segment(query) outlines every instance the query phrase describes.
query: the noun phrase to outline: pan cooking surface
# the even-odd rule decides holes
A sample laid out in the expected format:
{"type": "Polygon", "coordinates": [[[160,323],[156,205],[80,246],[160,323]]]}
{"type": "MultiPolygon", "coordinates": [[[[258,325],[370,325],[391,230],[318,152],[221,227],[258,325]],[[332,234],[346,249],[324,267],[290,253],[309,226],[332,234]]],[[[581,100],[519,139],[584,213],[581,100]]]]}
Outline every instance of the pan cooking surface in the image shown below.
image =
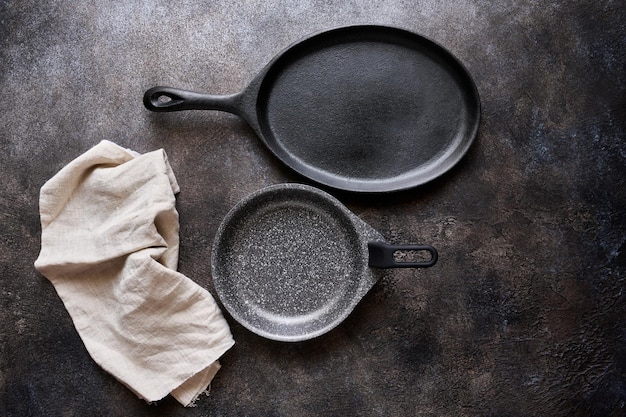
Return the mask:
{"type": "Polygon", "coordinates": [[[274,192],[259,193],[235,207],[224,221],[218,232],[213,250],[212,264],[215,287],[222,302],[232,316],[252,331],[275,340],[303,340],[324,332],[345,317],[351,309],[345,312],[347,305],[355,305],[360,300],[361,275],[367,261],[363,255],[363,242],[354,226],[342,210],[316,194],[296,188],[286,189],[281,187],[274,192]]]}
{"type": "Polygon", "coordinates": [[[461,64],[443,48],[424,38],[402,30],[374,26],[342,28],[315,36],[287,50],[271,66],[260,89],[257,102],[259,123],[269,147],[302,172],[328,185],[359,191],[386,191],[418,185],[439,176],[453,166],[464,154],[474,138],[478,124],[480,103],[473,82],[461,64]]]}

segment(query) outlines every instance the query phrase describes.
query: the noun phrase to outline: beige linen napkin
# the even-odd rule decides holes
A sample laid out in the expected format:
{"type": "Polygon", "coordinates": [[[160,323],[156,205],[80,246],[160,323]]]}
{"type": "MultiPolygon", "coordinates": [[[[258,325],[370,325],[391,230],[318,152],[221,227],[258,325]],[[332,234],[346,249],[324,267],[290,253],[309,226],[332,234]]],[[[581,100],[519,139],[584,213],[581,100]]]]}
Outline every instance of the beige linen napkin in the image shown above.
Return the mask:
{"type": "Polygon", "coordinates": [[[42,248],[34,266],[54,285],[91,357],[104,369],[146,401],[156,401],[170,393],[185,406],[192,405],[198,395],[205,391],[219,368],[218,358],[234,344],[230,330],[211,294],[177,271],[179,240],[178,214],[175,207],[175,195],[179,188],[164,151],[160,150],[140,155],[108,141],[102,141],[62,169],[41,188],[40,209],[42,232],[42,248]]]}

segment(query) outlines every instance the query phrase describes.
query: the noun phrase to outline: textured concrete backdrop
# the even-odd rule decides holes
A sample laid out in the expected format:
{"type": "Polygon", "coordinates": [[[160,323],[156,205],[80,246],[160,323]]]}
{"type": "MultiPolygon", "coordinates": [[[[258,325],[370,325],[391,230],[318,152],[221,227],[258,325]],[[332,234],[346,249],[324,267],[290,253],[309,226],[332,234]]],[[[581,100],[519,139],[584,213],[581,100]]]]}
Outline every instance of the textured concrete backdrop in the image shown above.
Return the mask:
{"type": "Polygon", "coordinates": [[[0,173],[0,416],[541,416],[626,416],[626,142],[626,12],[622,1],[458,1],[201,1],[47,1],[0,1],[0,173]],[[225,355],[209,396],[200,400],[197,408],[184,409],[170,398],[148,406],[99,368],[89,357],[52,285],[32,268],[41,243],[37,199],[40,186],[71,160],[104,138],[144,153],[162,147],[168,154],[183,190],[178,197],[181,227],[181,272],[213,292],[209,258],[214,232],[230,207],[248,193],[270,184],[305,180],[278,164],[244,122],[232,115],[213,112],[154,114],[145,111],[140,99],[147,88],[160,84],[216,93],[238,92],[281,49],[311,32],[356,23],[388,24],[409,29],[438,41],[458,56],[474,77],[481,95],[483,116],[478,137],[468,155],[454,170],[434,183],[389,197],[364,197],[332,193],[392,242],[429,242],[440,249],[440,262],[432,269],[391,271],[367,296],[345,323],[322,338],[301,344],[280,344],[254,336],[229,318],[237,345],[225,355]]]}

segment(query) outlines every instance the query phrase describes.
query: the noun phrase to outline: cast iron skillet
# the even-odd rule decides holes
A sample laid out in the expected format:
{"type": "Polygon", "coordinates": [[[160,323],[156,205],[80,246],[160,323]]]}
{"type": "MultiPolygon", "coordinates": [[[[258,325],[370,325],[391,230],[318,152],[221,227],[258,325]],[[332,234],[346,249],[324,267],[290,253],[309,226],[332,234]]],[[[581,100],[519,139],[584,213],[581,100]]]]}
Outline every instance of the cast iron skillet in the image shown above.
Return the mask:
{"type": "Polygon", "coordinates": [[[479,95],[472,79],[462,64],[448,51],[436,43],[417,34],[396,28],[381,26],[348,26],[316,34],[289,47],[272,60],[241,93],[223,96],[203,94],[167,87],[153,87],[144,94],[144,104],[150,110],[159,112],[185,110],[221,110],[236,114],[245,119],[270,150],[284,163],[301,174],[319,183],[339,189],[360,192],[388,192],[414,187],[438,177],[454,166],[467,151],[477,132],[480,115],[479,95]]]}
{"type": "Polygon", "coordinates": [[[293,342],[313,338],[327,332],[339,324],[378,280],[381,274],[380,268],[409,267],[430,267],[437,262],[437,251],[430,245],[388,245],[381,235],[330,195],[316,188],[298,184],[281,184],[262,189],[247,196],[228,213],[218,229],[213,246],[211,258],[214,284],[218,297],[231,316],[251,331],[270,339],[293,342]],[[427,254],[409,262],[396,260],[397,255],[411,256],[427,254]]]}

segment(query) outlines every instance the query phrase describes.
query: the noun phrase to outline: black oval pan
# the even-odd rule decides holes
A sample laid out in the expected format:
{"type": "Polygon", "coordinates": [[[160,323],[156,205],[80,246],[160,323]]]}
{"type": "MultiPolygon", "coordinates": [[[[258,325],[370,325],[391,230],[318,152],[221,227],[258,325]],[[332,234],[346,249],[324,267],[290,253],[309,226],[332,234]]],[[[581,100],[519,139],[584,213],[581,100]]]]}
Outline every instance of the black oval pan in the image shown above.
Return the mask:
{"type": "Polygon", "coordinates": [[[145,92],[144,104],[151,111],[206,110],[220,110],[237,114],[246,120],[269,149],[284,163],[301,174],[319,183],[339,189],[360,192],[385,192],[406,189],[425,183],[443,174],[458,162],[467,151],[477,132],[480,115],[479,95],[472,79],[462,64],[449,52],[437,43],[409,31],[383,26],[348,26],[320,33],[292,45],[272,60],[242,92],[225,96],[203,94],[167,87],[155,87],[145,92]]]}
{"type": "Polygon", "coordinates": [[[229,212],[218,229],[212,250],[212,274],[217,295],[231,316],[248,329],[266,338],[282,341],[301,341],[324,334],[339,324],[378,280],[382,271],[378,268],[401,267],[429,267],[437,262],[437,251],[430,245],[407,245],[397,246],[386,244],[381,235],[330,195],[313,187],[297,184],[281,184],[262,189],[246,197],[229,212]],[[426,259],[403,262],[393,258],[396,252],[406,255],[427,253],[426,259]]]}

